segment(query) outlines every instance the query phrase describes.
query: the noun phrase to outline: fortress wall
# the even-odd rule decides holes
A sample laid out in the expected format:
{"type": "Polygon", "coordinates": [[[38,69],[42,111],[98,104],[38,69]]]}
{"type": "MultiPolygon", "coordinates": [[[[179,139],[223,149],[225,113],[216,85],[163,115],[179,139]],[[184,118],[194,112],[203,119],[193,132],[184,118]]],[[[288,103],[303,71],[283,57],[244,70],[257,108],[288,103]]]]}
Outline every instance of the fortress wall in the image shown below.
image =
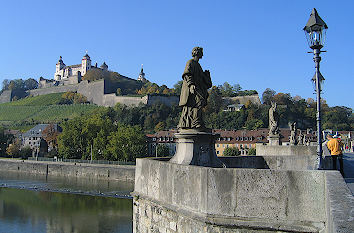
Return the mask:
{"type": "Polygon", "coordinates": [[[11,101],[12,93],[12,91],[11,90],[7,90],[3,92],[0,96],[0,103],[6,103],[11,101]]]}
{"type": "Polygon", "coordinates": [[[256,95],[244,96],[228,97],[224,97],[223,99],[231,103],[232,102],[234,103],[245,104],[249,101],[250,101],[254,104],[259,105],[261,105],[261,102],[259,97],[258,94],[254,94],[256,95]]]}
{"type": "MultiPolygon", "coordinates": [[[[84,80],[77,84],[72,84],[70,83],[75,83],[78,81],[78,77],[76,76],[69,79],[65,81],[71,85],[55,86],[45,88],[41,88],[27,91],[27,94],[33,96],[43,95],[55,93],[72,92],[76,92],[81,94],[87,97],[87,100],[91,102],[100,106],[108,106],[112,107],[119,103],[129,106],[138,106],[139,104],[150,105],[158,103],[162,103],[166,105],[170,106],[174,104],[178,104],[179,98],[178,96],[151,96],[149,95],[141,97],[123,96],[116,96],[115,93],[104,94],[109,91],[110,86],[110,82],[106,80],[101,80],[90,82],[84,80]]],[[[4,91],[0,97],[0,103],[11,102],[11,91],[4,91]]]]}
{"type": "Polygon", "coordinates": [[[114,94],[105,94],[103,97],[103,106],[108,106],[112,107],[119,103],[129,106],[137,106],[141,103],[146,105],[147,103],[147,98],[146,96],[142,97],[135,97],[121,96],[117,96],[113,93],[114,94]]]}
{"type": "Polygon", "coordinates": [[[173,104],[178,104],[179,100],[179,97],[177,96],[148,96],[148,105],[154,105],[152,104],[162,103],[168,106],[175,105],[173,104]]]}
{"type": "Polygon", "coordinates": [[[76,84],[77,85],[57,86],[48,88],[38,89],[29,90],[28,93],[30,95],[34,96],[50,94],[54,93],[69,92],[76,92],[78,89],[80,87],[76,84]]]}
{"type": "Polygon", "coordinates": [[[87,81],[84,81],[79,84],[77,92],[87,97],[87,100],[91,102],[100,106],[103,106],[104,104],[104,100],[103,94],[104,92],[105,80],[98,80],[100,81],[96,81],[88,83],[87,81]]]}

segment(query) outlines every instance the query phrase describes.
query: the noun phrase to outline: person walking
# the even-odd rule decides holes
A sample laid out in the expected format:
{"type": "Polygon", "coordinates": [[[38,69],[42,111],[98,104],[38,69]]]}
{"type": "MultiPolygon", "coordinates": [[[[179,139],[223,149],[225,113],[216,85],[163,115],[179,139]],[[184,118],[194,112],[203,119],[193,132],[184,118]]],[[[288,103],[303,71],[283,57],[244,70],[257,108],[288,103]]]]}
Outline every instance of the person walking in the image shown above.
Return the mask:
{"type": "Polygon", "coordinates": [[[337,170],[337,157],[339,161],[340,171],[340,172],[344,178],[343,160],[342,148],[341,142],[336,138],[332,138],[334,137],[330,134],[328,134],[327,137],[328,141],[327,144],[327,148],[329,149],[331,156],[333,164],[333,169],[336,170],[337,170]]]}

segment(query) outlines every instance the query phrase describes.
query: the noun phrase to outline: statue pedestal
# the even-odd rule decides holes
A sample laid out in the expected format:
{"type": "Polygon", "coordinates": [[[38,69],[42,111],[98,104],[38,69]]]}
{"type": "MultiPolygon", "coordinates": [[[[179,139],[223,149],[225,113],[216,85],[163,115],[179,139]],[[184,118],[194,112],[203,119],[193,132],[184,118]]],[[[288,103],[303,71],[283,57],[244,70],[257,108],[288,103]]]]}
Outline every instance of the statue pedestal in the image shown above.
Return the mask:
{"type": "Polygon", "coordinates": [[[280,144],[280,136],[278,135],[270,135],[272,136],[268,136],[268,145],[271,146],[279,146],[280,144]]]}
{"type": "Polygon", "coordinates": [[[215,150],[215,139],[220,136],[216,134],[212,134],[211,130],[209,131],[201,131],[190,129],[188,130],[181,130],[174,135],[177,139],[177,146],[175,155],[170,159],[171,164],[172,163],[190,165],[209,167],[226,167],[217,157],[215,150]]]}

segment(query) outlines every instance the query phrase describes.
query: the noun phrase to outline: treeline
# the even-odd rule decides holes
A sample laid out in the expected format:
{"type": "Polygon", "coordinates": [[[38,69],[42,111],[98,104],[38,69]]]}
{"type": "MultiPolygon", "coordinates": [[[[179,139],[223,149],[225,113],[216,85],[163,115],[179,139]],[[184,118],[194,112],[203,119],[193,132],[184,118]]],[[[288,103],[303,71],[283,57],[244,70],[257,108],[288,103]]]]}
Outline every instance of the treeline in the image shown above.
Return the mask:
{"type": "MultiPolygon", "coordinates": [[[[129,107],[118,104],[113,108],[98,109],[94,114],[82,116],[69,121],[63,124],[63,132],[58,139],[58,147],[59,155],[65,158],[77,158],[88,159],[92,149],[93,159],[119,160],[131,161],[140,156],[145,156],[147,152],[145,134],[167,129],[176,128],[179,119],[180,109],[178,106],[166,106],[162,104],[158,104],[150,106],[144,105],[136,107],[129,107]]],[[[292,97],[288,94],[281,93],[273,94],[267,97],[267,91],[263,96],[263,104],[257,105],[250,102],[246,103],[241,110],[232,112],[224,110],[226,106],[223,102],[223,95],[218,87],[213,87],[209,93],[209,97],[208,104],[204,111],[206,126],[215,129],[229,129],[231,130],[246,129],[250,130],[264,127],[268,127],[268,114],[269,106],[266,101],[273,101],[277,102],[279,107],[278,111],[280,116],[280,127],[286,127],[290,121],[296,121],[299,128],[304,129],[311,128],[316,129],[316,106],[312,99],[305,100],[298,96],[292,97]]],[[[323,125],[324,129],[329,128],[336,130],[354,130],[354,119],[350,108],[342,107],[329,107],[323,101],[323,125]]]]}
{"type": "Polygon", "coordinates": [[[99,109],[90,115],[82,116],[66,122],[62,124],[63,132],[58,136],[57,145],[53,144],[55,149],[57,148],[58,156],[63,158],[78,159],[90,159],[91,157],[96,160],[134,161],[136,157],[147,156],[147,146],[144,132],[138,124],[134,126],[120,123],[117,119],[116,111],[112,108],[107,108],[105,109],[99,109]]]}
{"type": "Polygon", "coordinates": [[[11,99],[16,100],[26,97],[26,91],[29,90],[38,88],[38,83],[35,79],[31,78],[29,78],[24,80],[22,79],[16,79],[12,80],[4,79],[2,83],[2,88],[0,92],[0,94],[4,91],[9,90],[13,91],[13,95],[11,99]]]}
{"type": "MultiPolygon", "coordinates": [[[[148,82],[144,83],[144,84],[141,89],[137,91],[137,94],[141,95],[152,94],[173,95],[180,95],[181,90],[183,81],[181,80],[176,83],[173,87],[174,88],[169,88],[165,85],[160,86],[155,83],[148,82]]],[[[255,90],[242,90],[241,85],[237,84],[232,85],[227,82],[226,82],[222,85],[220,85],[213,87],[218,89],[219,93],[224,97],[229,97],[244,96],[257,94],[259,93],[255,90]]]]}
{"type": "Polygon", "coordinates": [[[15,80],[4,79],[2,83],[2,91],[7,90],[21,90],[25,91],[38,88],[38,83],[35,79],[31,78],[29,78],[25,80],[21,79],[13,79],[15,80]]]}

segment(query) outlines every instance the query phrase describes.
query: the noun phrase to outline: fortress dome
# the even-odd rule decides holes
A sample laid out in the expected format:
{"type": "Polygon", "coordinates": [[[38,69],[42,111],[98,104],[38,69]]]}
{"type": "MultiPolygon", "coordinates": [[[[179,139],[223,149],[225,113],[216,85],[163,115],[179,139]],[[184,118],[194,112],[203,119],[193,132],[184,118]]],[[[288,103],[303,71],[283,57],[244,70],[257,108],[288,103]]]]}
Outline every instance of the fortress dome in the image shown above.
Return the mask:
{"type": "Polygon", "coordinates": [[[90,60],[90,56],[86,53],[83,58],[83,59],[90,60]]]}

